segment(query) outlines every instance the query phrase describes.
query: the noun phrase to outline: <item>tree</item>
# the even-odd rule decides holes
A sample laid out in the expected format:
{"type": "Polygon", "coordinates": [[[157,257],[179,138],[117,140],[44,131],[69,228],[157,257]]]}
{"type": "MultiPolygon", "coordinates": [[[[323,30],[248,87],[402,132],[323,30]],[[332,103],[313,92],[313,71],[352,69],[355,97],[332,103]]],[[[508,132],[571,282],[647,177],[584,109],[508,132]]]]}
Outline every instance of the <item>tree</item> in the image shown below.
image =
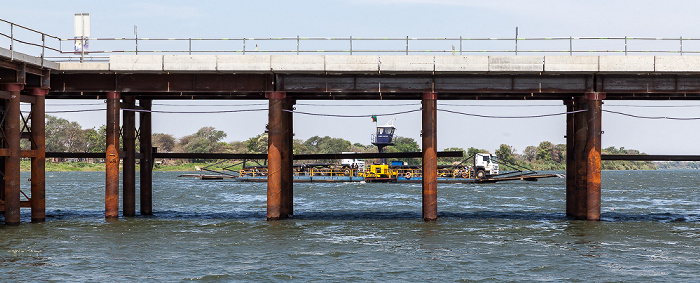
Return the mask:
{"type": "Polygon", "coordinates": [[[553,157],[553,146],[551,142],[547,141],[542,141],[537,148],[536,159],[536,160],[546,162],[551,161],[553,160],[552,155],[553,157]]]}
{"type": "Polygon", "coordinates": [[[527,146],[523,151],[523,156],[524,160],[528,162],[532,162],[535,161],[537,154],[537,148],[534,146],[527,146]]]}
{"type": "Polygon", "coordinates": [[[87,145],[87,152],[93,152],[91,153],[102,152],[106,152],[106,126],[102,124],[97,130],[93,128],[85,130],[86,134],[87,145]]]}
{"type": "Polygon", "coordinates": [[[71,122],[65,119],[49,115],[46,115],[46,122],[45,126],[46,138],[45,143],[46,147],[46,151],[53,152],[51,151],[60,152],[84,152],[87,150],[86,145],[87,141],[86,132],[82,130],[82,127],[76,122],[71,122]]]}
{"type": "Polygon", "coordinates": [[[173,136],[169,134],[159,133],[156,133],[152,134],[152,143],[153,147],[157,147],[159,152],[172,152],[176,145],[176,140],[173,136]]]}
{"type": "Polygon", "coordinates": [[[499,161],[500,162],[504,164],[515,164],[515,156],[513,147],[505,144],[501,144],[499,148],[495,153],[499,161]]]}
{"type": "Polygon", "coordinates": [[[302,145],[305,146],[308,151],[307,153],[316,154],[325,154],[346,152],[350,150],[351,145],[350,141],[345,140],[341,138],[333,138],[328,136],[322,137],[317,136],[313,136],[305,141],[302,145]]]}
{"type": "Polygon", "coordinates": [[[247,150],[247,153],[267,153],[268,147],[268,135],[267,133],[263,133],[254,137],[252,137],[245,141],[245,145],[247,150]]]}
{"type": "Polygon", "coordinates": [[[222,147],[221,141],[226,135],[223,131],[215,130],[215,127],[202,127],[195,134],[183,137],[179,143],[180,148],[185,152],[190,153],[211,153],[221,151],[222,147]]]}

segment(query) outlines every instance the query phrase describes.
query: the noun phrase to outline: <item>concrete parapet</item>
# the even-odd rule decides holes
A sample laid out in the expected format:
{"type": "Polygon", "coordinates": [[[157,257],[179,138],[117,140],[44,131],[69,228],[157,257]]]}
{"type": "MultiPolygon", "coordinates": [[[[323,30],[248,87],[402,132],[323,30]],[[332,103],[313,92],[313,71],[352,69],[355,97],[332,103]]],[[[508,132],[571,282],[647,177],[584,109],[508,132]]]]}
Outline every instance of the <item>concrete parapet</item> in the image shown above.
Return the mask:
{"type": "Polygon", "coordinates": [[[8,50],[10,49],[0,48],[0,57],[11,58],[16,61],[22,62],[28,64],[28,65],[41,66],[51,69],[58,69],[60,64],[44,59],[42,63],[41,57],[36,57],[14,51],[8,50]]]}
{"type": "Polygon", "coordinates": [[[216,55],[216,70],[219,71],[252,72],[269,72],[271,69],[271,62],[270,55],[216,55]]]}
{"type": "Polygon", "coordinates": [[[435,68],[434,66],[436,72],[489,72],[489,61],[488,56],[435,56],[435,68]]]}
{"type": "Polygon", "coordinates": [[[700,72],[700,56],[655,56],[655,72],[700,72]]]}
{"type": "Polygon", "coordinates": [[[163,71],[215,71],[217,67],[217,57],[210,55],[163,55],[163,71]]]}
{"type": "Polygon", "coordinates": [[[163,71],[163,55],[110,55],[110,60],[109,66],[110,70],[115,71],[163,71]]]}
{"type": "Polygon", "coordinates": [[[60,62],[59,65],[59,70],[78,71],[110,71],[110,63],[88,63],[66,62],[60,62]]]}
{"type": "Polygon", "coordinates": [[[599,72],[654,72],[655,68],[654,63],[654,56],[599,56],[599,72]]]}
{"type": "Polygon", "coordinates": [[[435,56],[417,55],[387,55],[383,56],[380,56],[380,70],[383,72],[431,72],[435,70],[435,62],[434,60],[435,56]]]}
{"type": "Polygon", "coordinates": [[[270,60],[271,70],[275,72],[325,72],[325,60],[324,55],[270,55],[270,60]]]}
{"type": "Polygon", "coordinates": [[[489,72],[542,72],[544,69],[544,56],[536,56],[489,56],[489,72]]]}
{"type": "Polygon", "coordinates": [[[378,72],[380,63],[379,56],[369,55],[334,55],[330,56],[325,56],[325,70],[328,72],[378,72]]]}
{"type": "Polygon", "coordinates": [[[544,71],[549,72],[597,72],[599,69],[599,56],[558,56],[544,56],[544,71]]]}

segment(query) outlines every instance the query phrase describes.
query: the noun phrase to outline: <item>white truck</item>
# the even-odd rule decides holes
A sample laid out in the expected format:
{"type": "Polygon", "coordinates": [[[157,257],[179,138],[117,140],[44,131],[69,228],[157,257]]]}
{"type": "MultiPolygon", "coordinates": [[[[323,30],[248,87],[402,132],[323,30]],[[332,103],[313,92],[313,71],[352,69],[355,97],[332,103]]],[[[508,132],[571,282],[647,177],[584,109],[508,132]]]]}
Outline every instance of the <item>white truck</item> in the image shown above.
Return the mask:
{"type": "MultiPolygon", "coordinates": [[[[360,171],[364,171],[365,169],[365,164],[364,160],[360,159],[341,159],[341,166],[345,168],[355,168],[360,171]]],[[[341,152],[344,154],[349,154],[358,153],[360,152],[341,152]]]]}
{"type": "Polygon", "coordinates": [[[474,166],[473,170],[474,170],[476,178],[479,179],[489,178],[498,174],[499,172],[499,167],[498,163],[497,156],[492,154],[485,154],[477,153],[474,157],[474,166]]]}

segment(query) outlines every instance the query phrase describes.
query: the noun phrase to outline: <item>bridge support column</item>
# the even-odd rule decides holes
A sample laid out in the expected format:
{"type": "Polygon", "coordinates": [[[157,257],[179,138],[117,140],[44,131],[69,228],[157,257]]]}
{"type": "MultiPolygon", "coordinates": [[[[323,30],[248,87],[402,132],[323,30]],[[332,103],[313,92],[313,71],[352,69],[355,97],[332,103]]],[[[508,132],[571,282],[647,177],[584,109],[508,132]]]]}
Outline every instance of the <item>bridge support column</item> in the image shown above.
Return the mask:
{"type": "Polygon", "coordinates": [[[282,167],[282,189],[283,207],[281,213],[288,216],[293,215],[293,115],[292,111],[295,103],[293,99],[288,98],[284,100],[284,105],[283,109],[287,110],[282,113],[284,132],[283,140],[282,167]]]}
{"type": "Polygon", "coordinates": [[[7,154],[4,158],[4,202],[5,224],[10,225],[18,225],[20,222],[20,208],[21,204],[20,197],[20,140],[21,136],[20,107],[20,93],[24,88],[24,84],[7,84],[2,88],[10,93],[9,98],[5,102],[5,114],[4,123],[5,147],[7,150],[7,154]]]}
{"type": "Polygon", "coordinates": [[[571,196],[571,200],[567,200],[567,203],[570,204],[570,215],[573,219],[582,220],[586,219],[587,199],[586,201],[587,183],[587,167],[585,147],[588,135],[587,110],[586,101],[584,97],[576,97],[573,102],[573,109],[580,112],[573,114],[573,144],[571,145],[573,153],[573,175],[571,183],[572,187],[567,189],[567,197],[571,196]]]}
{"type": "Polygon", "coordinates": [[[605,97],[605,93],[586,93],[585,96],[576,97],[573,101],[566,102],[568,112],[585,110],[572,114],[567,114],[567,166],[566,215],[574,219],[600,221],[600,214],[601,164],[601,135],[602,101],[605,97]]]}
{"type": "Polygon", "coordinates": [[[422,216],[425,221],[433,221],[437,219],[437,94],[432,92],[427,92],[423,94],[422,105],[422,176],[422,216]]]}
{"type": "Polygon", "coordinates": [[[587,183],[586,204],[587,202],[586,217],[587,220],[599,221],[601,213],[601,150],[602,118],[602,100],[605,99],[605,93],[591,92],[593,93],[586,93],[585,97],[587,101],[588,131],[588,137],[585,149],[587,157],[587,183]]]}
{"type": "MultiPolygon", "coordinates": [[[[123,111],[123,149],[124,153],[123,162],[123,189],[123,216],[128,217],[132,217],[136,215],[135,204],[136,200],[135,173],[135,135],[136,131],[135,122],[135,112],[131,111],[123,111]]],[[[128,109],[135,109],[135,97],[131,96],[125,96],[123,106],[128,109]]]]}
{"type": "Polygon", "coordinates": [[[34,152],[34,157],[31,158],[31,183],[30,187],[31,193],[31,222],[44,222],[46,217],[45,212],[45,97],[48,93],[48,89],[35,88],[30,90],[35,99],[31,111],[31,148],[34,152]]]}
{"type": "Polygon", "coordinates": [[[152,180],[153,158],[151,112],[152,100],[148,99],[139,99],[139,106],[145,111],[139,113],[140,125],[139,137],[141,157],[140,164],[140,211],[141,215],[152,215],[152,180]]]}
{"type": "Polygon", "coordinates": [[[270,92],[266,94],[269,99],[268,144],[268,157],[267,196],[267,220],[274,220],[283,219],[288,217],[284,210],[286,201],[285,197],[286,195],[283,191],[283,179],[286,172],[283,172],[283,157],[286,153],[285,134],[284,111],[286,96],[286,92],[270,92]]]}
{"type": "Polygon", "coordinates": [[[106,142],[106,173],[105,196],[105,215],[106,219],[114,219],[118,218],[119,202],[119,165],[120,161],[119,152],[119,136],[120,130],[119,121],[120,99],[120,92],[107,92],[106,142]]]}

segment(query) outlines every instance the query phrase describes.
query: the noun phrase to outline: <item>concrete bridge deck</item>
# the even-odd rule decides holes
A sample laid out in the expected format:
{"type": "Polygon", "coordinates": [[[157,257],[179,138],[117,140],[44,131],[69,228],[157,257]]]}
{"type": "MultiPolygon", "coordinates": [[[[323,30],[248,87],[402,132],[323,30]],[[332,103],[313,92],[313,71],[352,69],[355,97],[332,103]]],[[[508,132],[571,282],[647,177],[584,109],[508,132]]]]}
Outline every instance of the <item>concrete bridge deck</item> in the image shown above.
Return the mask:
{"type": "Polygon", "coordinates": [[[58,63],[58,72],[102,72],[106,71],[119,73],[138,72],[203,72],[236,73],[354,73],[368,74],[389,73],[452,73],[477,74],[500,73],[529,74],[545,73],[560,74],[606,74],[623,73],[628,74],[647,73],[700,73],[700,56],[535,56],[531,55],[519,56],[496,56],[476,55],[470,56],[450,55],[274,55],[111,55],[108,63],[76,63],[72,62],[58,63]]]}

